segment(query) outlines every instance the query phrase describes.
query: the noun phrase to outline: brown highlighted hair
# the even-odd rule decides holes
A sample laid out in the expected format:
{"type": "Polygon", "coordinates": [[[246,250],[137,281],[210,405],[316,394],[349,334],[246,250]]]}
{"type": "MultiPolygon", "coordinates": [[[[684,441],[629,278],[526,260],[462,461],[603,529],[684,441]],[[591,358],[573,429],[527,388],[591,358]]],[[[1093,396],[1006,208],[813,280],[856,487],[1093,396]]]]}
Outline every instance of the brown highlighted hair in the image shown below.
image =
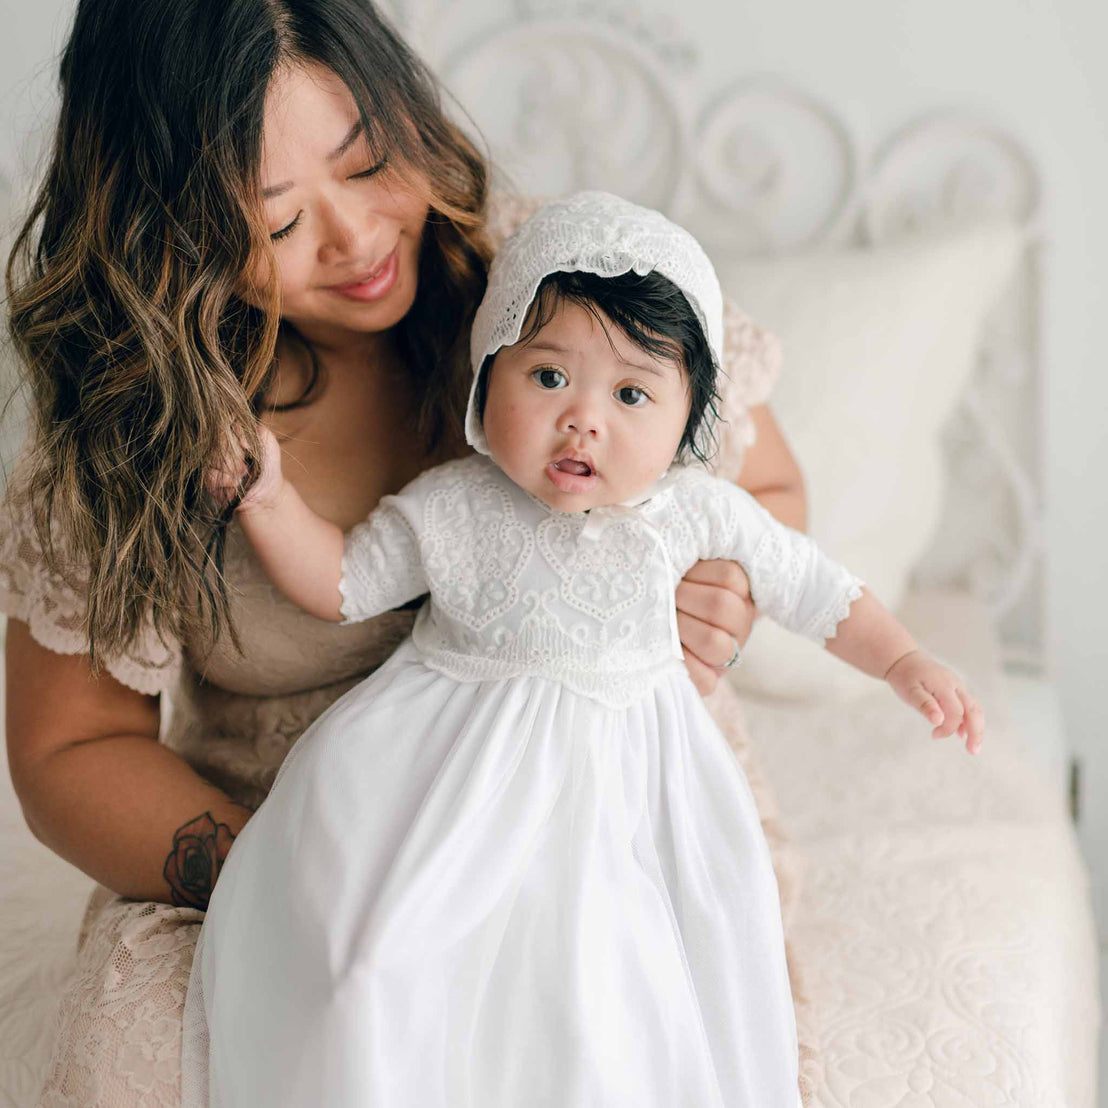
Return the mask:
{"type": "Polygon", "coordinates": [[[275,264],[258,308],[239,298],[244,276],[271,249],[259,198],[263,107],[271,76],[282,65],[316,61],[344,80],[357,103],[370,147],[429,182],[431,210],[424,236],[416,301],[394,334],[422,399],[419,417],[426,448],[462,440],[461,419],[468,382],[468,329],[484,287],[490,250],[484,226],[488,170],[478,149],[443,113],[435,80],[366,0],[80,0],[60,65],[61,109],[48,170],[8,261],[10,328],[32,399],[34,448],[26,489],[49,567],[65,577],[79,564],[92,660],[126,650],[150,616],[159,635],[191,642],[212,641],[230,621],[222,564],[226,518],[204,492],[203,472],[219,455],[229,427],[244,428],[251,451],[258,457],[254,421],[272,377],[279,323],[275,264]]]}

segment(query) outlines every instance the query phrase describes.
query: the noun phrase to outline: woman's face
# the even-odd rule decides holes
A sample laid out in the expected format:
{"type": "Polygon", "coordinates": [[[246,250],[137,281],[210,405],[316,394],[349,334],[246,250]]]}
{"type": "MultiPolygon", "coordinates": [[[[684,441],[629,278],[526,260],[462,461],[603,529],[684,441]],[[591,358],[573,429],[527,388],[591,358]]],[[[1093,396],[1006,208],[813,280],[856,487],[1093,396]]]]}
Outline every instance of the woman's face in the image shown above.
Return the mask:
{"type": "Polygon", "coordinates": [[[420,243],[428,209],[427,191],[405,166],[394,166],[369,151],[352,94],[333,72],[313,62],[283,67],[274,76],[266,97],[261,168],[264,210],[277,264],[282,314],[309,340],[324,346],[343,346],[355,335],[383,332],[401,320],[413,304],[417,289],[420,243]]]}

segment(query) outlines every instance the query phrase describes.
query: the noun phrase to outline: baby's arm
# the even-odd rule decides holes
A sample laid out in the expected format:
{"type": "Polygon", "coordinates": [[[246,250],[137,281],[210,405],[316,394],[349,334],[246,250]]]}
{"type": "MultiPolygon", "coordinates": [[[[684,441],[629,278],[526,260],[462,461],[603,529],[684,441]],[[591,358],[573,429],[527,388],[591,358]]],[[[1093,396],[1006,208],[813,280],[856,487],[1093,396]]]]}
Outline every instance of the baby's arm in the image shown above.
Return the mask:
{"type": "Polygon", "coordinates": [[[968,753],[976,753],[982,744],[984,732],[984,715],[982,709],[953,672],[922,653],[909,633],[867,589],[851,606],[848,616],[838,624],[835,635],[825,643],[828,651],[866,673],[887,681],[900,698],[917,710],[933,725],[933,738],[947,737],[956,731],[965,742],[968,753]]]}
{"type": "MultiPolygon", "coordinates": [[[[340,585],[345,536],[338,526],[315,513],[283,476],[279,443],[271,431],[260,423],[259,430],[263,451],[258,478],[246,491],[235,510],[238,522],[268,577],[283,594],[304,610],[322,619],[338,622],[342,620],[340,585]]],[[[208,474],[208,486],[214,495],[226,501],[237,488],[245,470],[239,454],[225,461],[224,467],[208,474]]]]}
{"type": "Polygon", "coordinates": [[[946,737],[957,731],[972,754],[980,748],[984,730],[984,713],[953,672],[923,655],[911,635],[849,571],[826,556],[808,536],[784,526],[741,489],[707,476],[689,477],[693,487],[682,502],[694,512],[698,493],[708,498],[698,512],[702,523],[700,557],[730,557],[742,564],[750,579],[752,597],[760,610],[781,625],[823,644],[832,653],[870,675],[886,680],[897,694],[932,723],[935,737],[946,737]]]}

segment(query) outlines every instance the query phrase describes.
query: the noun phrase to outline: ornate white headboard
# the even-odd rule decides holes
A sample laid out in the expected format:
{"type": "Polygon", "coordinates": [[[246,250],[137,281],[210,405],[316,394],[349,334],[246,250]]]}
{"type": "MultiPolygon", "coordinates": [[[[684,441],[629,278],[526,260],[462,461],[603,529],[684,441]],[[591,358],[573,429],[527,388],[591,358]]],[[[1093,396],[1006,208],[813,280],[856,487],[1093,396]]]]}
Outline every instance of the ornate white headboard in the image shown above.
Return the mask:
{"type": "Polygon", "coordinates": [[[945,435],[950,477],[942,537],[916,570],[920,582],[966,586],[989,603],[1011,664],[1040,669],[1045,639],[1040,507],[1042,490],[1038,343],[1039,177],[1032,159],[1014,137],[969,111],[943,109],[905,120],[892,134],[864,139],[842,111],[805,89],[765,74],[730,80],[717,88],[700,69],[700,50],[674,17],[655,17],[631,3],[517,0],[506,8],[497,0],[477,5],[450,0],[392,0],[394,16],[486,138],[497,168],[518,191],[547,196],[580,187],[602,187],[663,210],[697,234],[708,250],[750,255],[885,243],[909,233],[1002,215],[1028,228],[1030,243],[1009,293],[990,318],[975,374],[945,435]]]}

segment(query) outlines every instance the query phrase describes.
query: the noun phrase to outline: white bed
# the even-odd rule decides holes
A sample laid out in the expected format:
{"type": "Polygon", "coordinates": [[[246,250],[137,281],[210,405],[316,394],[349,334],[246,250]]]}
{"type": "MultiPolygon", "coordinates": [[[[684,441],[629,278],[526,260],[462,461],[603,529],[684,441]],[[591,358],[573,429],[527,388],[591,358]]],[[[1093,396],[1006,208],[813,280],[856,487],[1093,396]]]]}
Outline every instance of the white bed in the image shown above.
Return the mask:
{"type": "MultiPolygon", "coordinates": [[[[812,533],[898,608],[921,640],[967,676],[988,708],[989,735],[982,755],[971,759],[952,740],[936,744],[886,689],[759,627],[738,677],[753,734],[805,876],[792,930],[810,999],[802,1032],[819,1050],[806,1064],[820,1108],[1094,1108],[1097,1064],[1097,951],[1088,887],[1069,812],[1071,761],[1049,676],[1039,534],[1043,506],[1038,427],[1041,180],[1035,157],[1012,136],[971,112],[944,109],[862,142],[842,114],[805,88],[763,75],[716,86],[696,81],[697,54],[671,25],[637,19],[633,6],[523,4],[489,22],[493,6],[426,1],[397,6],[408,30],[482,127],[495,155],[523,191],[552,193],[583,185],[611,188],[668,211],[696,231],[717,263],[725,289],[784,342],[785,371],[771,401],[809,477],[812,533]]],[[[30,838],[5,775],[0,789],[0,1108],[31,1105],[50,1047],[50,1000],[67,974],[88,881],[30,838]]]]}

